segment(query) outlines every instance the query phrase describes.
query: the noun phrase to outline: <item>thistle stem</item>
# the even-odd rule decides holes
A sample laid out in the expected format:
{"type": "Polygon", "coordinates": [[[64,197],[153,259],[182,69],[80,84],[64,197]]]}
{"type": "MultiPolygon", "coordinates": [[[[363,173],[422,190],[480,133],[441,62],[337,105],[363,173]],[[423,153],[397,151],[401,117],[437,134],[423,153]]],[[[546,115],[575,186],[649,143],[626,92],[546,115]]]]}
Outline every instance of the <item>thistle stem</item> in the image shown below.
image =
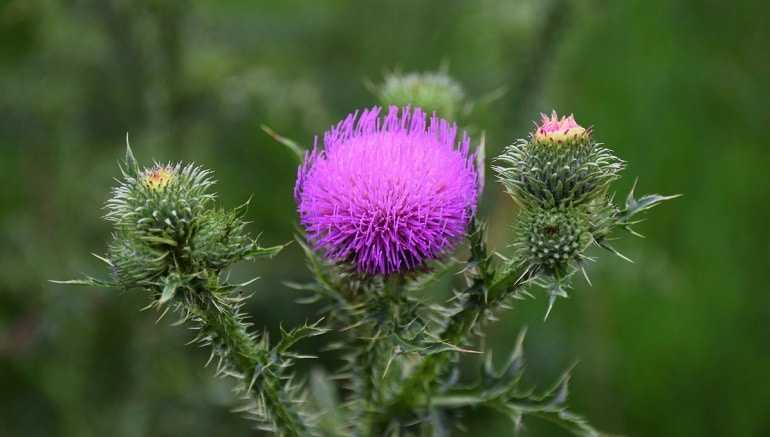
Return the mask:
{"type": "Polygon", "coordinates": [[[280,364],[268,348],[266,342],[257,341],[256,336],[248,331],[248,323],[230,306],[215,305],[209,290],[195,292],[199,298],[186,300],[187,307],[197,320],[201,332],[208,336],[213,352],[221,360],[220,369],[226,369],[241,380],[244,395],[266,410],[275,427],[277,434],[288,437],[298,437],[310,435],[308,424],[296,409],[297,402],[286,381],[280,377],[280,364]]]}
{"type": "Polygon", "coordinates": [[[377,419],[377,412],[387,400],[386,395],[389,382],[388,374],[391,370],[390,366],[396,357],[395,345],[392,336],[398,334],[401,324],[401,310],[405,304],[403,292],[405,281],[404,276],[394,275],[384,281],[382,292],[373,296],[370,307],[374,310],[372,315],[375,323],[366,330],[367,338],[362,339],[363,343],[362,352],[358,354],[359,362],[358,366],[362,371],[358,376],[362,385],[363,429],[371,429],[372,425],[377,419]]]}
{"type": "MultiPolygon", "coordinates": [[[[522,286],[532,276],[533,272],[527,269],[521,270],[513,269],[487,287],[486,291],[472,288],[467,289],[468,299],[461,310],[452,316],[441,335],[442,341],[454,345],[464,344],[472,334],[473,328],[485,312],[496,309],[504,300],[522,286]]],[[[416,408],[431,404],[431,400],[440,382],[440,376],[446,372],[456,356],[456,351],[444,351],[426,357],[401,384],[400,390],[389,405],[383,409],[384,413],[374,425],[374,431],[386,425],[392,419],[416,408]]]]}

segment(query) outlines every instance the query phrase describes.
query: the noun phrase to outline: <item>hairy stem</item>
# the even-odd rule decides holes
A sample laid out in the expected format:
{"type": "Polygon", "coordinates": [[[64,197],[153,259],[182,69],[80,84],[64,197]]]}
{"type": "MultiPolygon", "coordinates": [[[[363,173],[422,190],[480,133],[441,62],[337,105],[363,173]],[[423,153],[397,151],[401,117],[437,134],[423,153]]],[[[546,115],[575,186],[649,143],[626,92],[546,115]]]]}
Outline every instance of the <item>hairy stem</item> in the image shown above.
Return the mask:
{"type": "MultiPolygon", "coordinates": [[[[473,286],[466,291],[468,299],[461,310],[451,318],[441,335],[442,341],[454,345],[460,345],[466,343],[471,336],[478,321],[488,311],[493,311],[509,296],[522,286],[531,277],[532,272],[526,269],[522,270],[512,269],[490,285],[484,293],[485,286],[477,287],[473,286]]],[[[456,358],[457,352],[453,351],[444,351],[426,357],[401,384],[399,393],[383,411],[383,413],[374,424],[374,431],[381,430],[394,417],[400,416],[416,408],[431,404],[431,398],[439,385],[441,375],[445,373],[456,358]]]]}
{"type": "Polygon", "coordinates": [[[373,295],[369,303],[370,311],[368,317],[372,323],[364,325],[356,341],[359,345],[359,351],[357,357],[358,378],[361,388],[360,392],[362,409],[360,426],[363,431],[369,430],[377,419],[379,410],[387,401],[388,386],[391,380],[391,366],[397,357],[396,344],[393,340],[393,336],[400,334],[401,327],[404,322],[402,312],[407,305],[403,291],[405,280],[402,276],[396,275],[385,280],[381,292],[373,295]]]}
{"type": "Polygon", "coordinates": [[[296,409],[297,401],[287,381],[280,376],[281,364],[268,347],[266,342],[258,341],[256,336],[248,331],[248,324],[240,314],[231,306],[215,305],[209,290],[202,290],[197,292],[199,298],[186,300],[188,308],[198,323],[201,333],[207,337],[206,341],[211,345],[214,355],[220,359],[220,368],[241,379],[243,394],[265,410],[265,415],[274,425],[278,434],[288,437],[297,437],[310,435],[309,426],[296,409]]]}

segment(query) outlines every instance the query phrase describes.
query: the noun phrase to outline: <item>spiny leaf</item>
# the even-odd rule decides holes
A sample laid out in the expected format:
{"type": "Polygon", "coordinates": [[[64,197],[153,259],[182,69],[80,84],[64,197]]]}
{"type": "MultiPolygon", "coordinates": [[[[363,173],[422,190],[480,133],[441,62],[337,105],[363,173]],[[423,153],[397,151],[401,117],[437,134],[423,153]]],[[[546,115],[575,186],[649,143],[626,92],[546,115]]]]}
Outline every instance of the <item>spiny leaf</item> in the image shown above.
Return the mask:
{"type": "Polygon", "coordinates": [[[665,195],[653,194],[645,195],[639,198],[635,198],[635,190],[638,182],[638,178],[634,183],[627,197],[624,210],[620,211],[619,215],[621,224],[631,224],[630,219],[634,216],[642,212],[649,210],[665,201],[674,199],[682,196],[681,194],[671,195],[665,195]]]}
{"type": "Polygon", "coordinates": [[[615,248],[606,242],[602,241],[597,243],[599,246],[609,251],[624,260],[630,263],[634,263],[634,261],[620,252],[615,248]]]}
{"type": "Polygon", "coordinates": [[[129,135],[126,131],[126,147],[125,160],[126,170],[129,176],[135,176],[139,174],[140,168],[137,160],[130,146],[129,135]]]}
{"type": "Polygon", "coordinates": [[[114,267],[114,264],[107,258],[99,255],[95,253],[91,253],[91,255],[102,261],[107,264],[111,267],[114,267]]]}
{"type": "Polygon", "coordinates": [[[282,354],[287,352],[292,346],[303,339],[324,334],[330,330],[320,326],[324,319],[322,318],[311,324],[305,324],[290,331],[286,331],[281,326],[281,331],[282,337],[279,343],[274,348],[275,351],[282,354]]]}
{"type": "Polygon", "coordinates": [[[168,245],[174,247],[178,245],[176,241],[171,239],[155,236],[148,235],[144,236],[140,236],[140,240],[145,241],[149,243],[156,243],[168,245]]]}
{"type": "Polygon", "coordinates": [[[278,254],[285,248],[291,244],[291,242],[284,243],[286,244],[267,247],[261,247],[256,245],[246,254],[245,259],[262,258],[271,258],[278,254]]]}
{"type": "Polygon", "coordinates": [[[179,288],[185,284],[185,282],[179,274],[174,273],[168,275],[163,278],[163,286],[161,295],[158,301],[158,305],[162,305],[171,300],[175,296],[176,292],[179,288]]]}

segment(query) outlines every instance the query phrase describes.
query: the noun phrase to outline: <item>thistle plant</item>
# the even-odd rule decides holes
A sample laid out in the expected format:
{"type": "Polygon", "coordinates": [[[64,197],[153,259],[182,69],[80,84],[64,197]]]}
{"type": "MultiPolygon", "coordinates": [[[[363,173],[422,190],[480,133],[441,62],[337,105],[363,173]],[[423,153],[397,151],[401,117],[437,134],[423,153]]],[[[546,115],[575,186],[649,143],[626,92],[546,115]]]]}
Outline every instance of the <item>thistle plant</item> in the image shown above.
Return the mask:
{"type": "Polygon", "coordinates": [[[270,345],[267,335],[254,331],[242,307],[248,296],[242,291],[254,280],[232,285],[227,280],[227,268],[240,261],[275,256],[284,246],[264,247],[246,233],[243,216],[248,204],[229,210],[214,206],[215,195],[209,192],[214,183],[210,171],[191,164],[155,164],[147,169],[140,167],[128,145],[121,177],[106,205],[106,219],[114,224],[114,233],[106,256],[97,256],[111,268],[111,279],[101,280],[89,277],[79,280],[58,282],[69,284],[144,290],[151,299],[147,309],[154,308],[161,312],[161,318],[170,311],[178,316],[177,324],[187,324],[197,333],[190,342],[212,349],[208,363],[215,363],[217,375],[234,378],[236,394],[243,405],[239,410],[258,422],[261,428],[275,431],[288,436],[308,435],[312,425],[310,416],[292,406],[303,398],[304,387],[294,382],[290,369],[292,362],[300,356],[291,353],[290,347],[302,338],[323,333],[324,329],[317,325],[309,325],[284,333],[279,342],[270,345]]]}
{"type": "Polygon", "coordinates": [[[379,106],[352,113],[328,130],[310,150],[267,130],[300,156],[294,192],[300,227],[296,246],[303,250],[314,279],[308,283],[286,283],[313,302],[324,301],[321,320],[284,332],[274,344],[252,326],[242,309],[249,283],[229,284],[226,271],[235,263],[277,254],[284,246],[262,247],[246,231],[246,205],[230,210],[214,206],[212,173],[194,165],[170,164],[141,168],[128,147],[121,180],[107,203],[107,219],[116,227],[106,256],[100,258],[112,268],[111,280],[88,278],[66,283],[144,290],[161,316],[171,310],[198,332],[193,341],[209,347],[219,375],[233,377],[243,411],[263,428],[282,436],[372,436],[447,435],[477,408],[488,408],[509,417],[518,432],[525,416],[549,420],[575,435],[594,436],[602,434],[567,408],[569,371],[548,390],[534,390],[522,383],[524,330],[502,366],[494,367],[491,352],[478,346],[485,327],[514,303],[534,297],[533,290],[543,287],[548,297],[547,318],[558,296],[565,296],[577,277],[588,279],[586,263],[594,260],[594,246],[623,257],[608,241],[619,231],[632,233],[639,214],[675,196],[647,195],[637,199],[632,188],[624,205],[616,205],[610,186],[624,168],[623,162],[572,117],[544,116],[529,137],[512,143],[495,160],[493,171],[518,208],[510,258],[489,250],[484,220],[477,216],[485,167],[483,147],[472,147],[470,137],[449,120],[416,107],[391,106],[384,111],[379,106]],[[337,350],[344,362],[331,377],[316,371],[307,383],[293,376],[292,366],[301,356],[291,351],[296,341],[331,331],[338,332],[328,349],[337,350]],[[429,301],[422,292],[441,274],[458,273],[463,285],[449,291],[444,302],[429,301]],[[466,354],[484,356],[479,376],[460,379],[460,359],[466,354]],[[452,255],[459,246],[466,246],[463,262],[452,255]]]}

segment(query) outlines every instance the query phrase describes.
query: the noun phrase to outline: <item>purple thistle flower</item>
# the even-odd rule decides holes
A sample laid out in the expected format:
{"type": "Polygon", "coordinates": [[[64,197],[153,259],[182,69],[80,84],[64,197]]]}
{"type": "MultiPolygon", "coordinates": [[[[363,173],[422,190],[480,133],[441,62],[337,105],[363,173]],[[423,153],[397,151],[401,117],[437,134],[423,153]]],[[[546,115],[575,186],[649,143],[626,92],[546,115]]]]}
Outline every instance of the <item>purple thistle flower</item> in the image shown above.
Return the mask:
{"type": "Polygon", "coordinates": [[[316,145],[300,166],[294,193],[301,222],[310,241],[331,260],[338,262],[351,262],[359,272],[374,275],[383,275],[417,269],[425,260],[437,259],[456,245],[464,234],[470,219],[475,212],[480,187],[474,160],[476,155],[469,152],[470,138],[464,133],[457,144],[457,126],[433,115],[428,124],[423,110],[391,106],[385,118],[380,118],[380,107],[351,114],[323,135],[323,150],[316,145]]]}

